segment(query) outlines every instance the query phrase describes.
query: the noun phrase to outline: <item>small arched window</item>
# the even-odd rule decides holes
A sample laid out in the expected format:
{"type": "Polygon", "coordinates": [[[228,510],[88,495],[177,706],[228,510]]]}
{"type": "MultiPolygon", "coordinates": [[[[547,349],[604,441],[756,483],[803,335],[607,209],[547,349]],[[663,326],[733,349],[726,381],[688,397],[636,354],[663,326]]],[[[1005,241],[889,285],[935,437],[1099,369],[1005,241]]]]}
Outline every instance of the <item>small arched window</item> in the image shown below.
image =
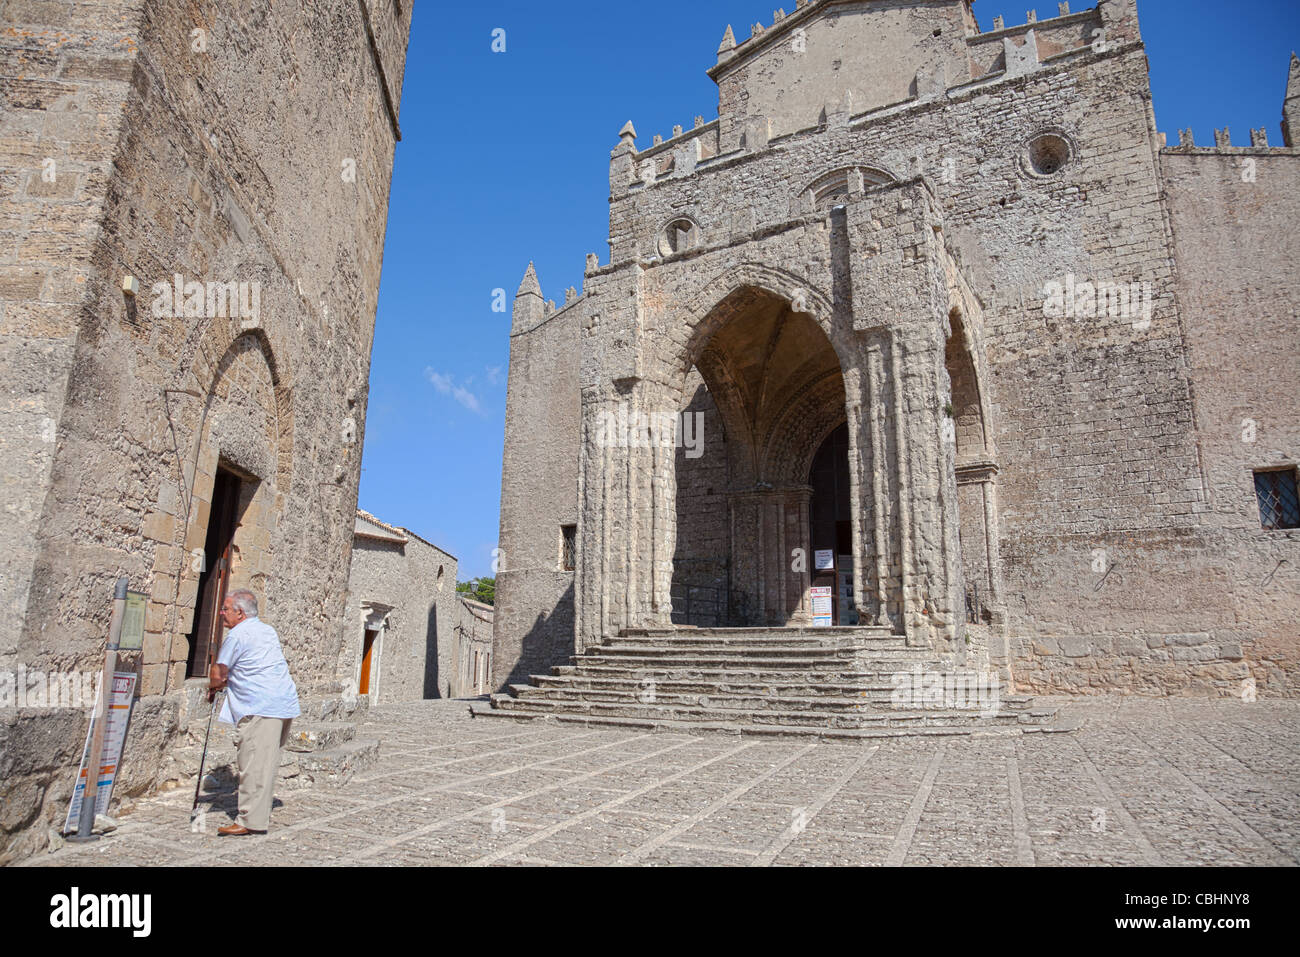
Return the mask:
{"type": "Polygon", "coordinates": [[[665,257],[686,251],[700,245],[701,235],[700,227],[692,219],[685,217],[680,217],[670,222],[661,232],[658,243],[660,255],[665,257]]]}
{"type": "Polygon", "coordinates": [[[806,188],[805,192],[811,194],[813,209],[820,211],[845,203],[854,192],[893,182],[894,178],[885,171],[873,167],[856,166],[837,169],[824,174],[815,180],[806,188]]]}

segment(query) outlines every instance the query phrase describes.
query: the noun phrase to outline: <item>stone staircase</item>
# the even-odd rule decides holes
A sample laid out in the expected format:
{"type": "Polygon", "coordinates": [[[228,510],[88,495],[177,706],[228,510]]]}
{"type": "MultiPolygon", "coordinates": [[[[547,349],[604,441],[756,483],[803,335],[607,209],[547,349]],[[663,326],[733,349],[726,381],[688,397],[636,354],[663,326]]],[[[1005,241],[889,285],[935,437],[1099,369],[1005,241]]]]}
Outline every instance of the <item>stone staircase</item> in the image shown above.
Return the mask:
{"type": "Polygon", "coordinates": [[[529,684],[510,684],[508,694],[492,694],[486,704],[471,706],[475,716],[673,731],[719,731],[744,734],[854,739],[918,735],[995,734],[1073,730],[1058,719],[1056,709],[1036,707],[1028,695],[980,694],[968,686],[935,692],[936,675],[976,675],[953,667],[927,649],[911,648],[884,626],[822,628],[675,628],[629,629],[542,675],[531,676],[529,684]],[[920,695],[906,695],[914,687],[920,695]]]}
{"type": "MultiPolygon", "coordinates": [[[[369,703],[367,695],[350,698],[331,697],[303,699],[301,705],[302,715],[293,721],[288,744],[282,752],[276,789],[294,790],[322,786],[341,787],[358,771],[376,764],[379,754],[379,740],[357,737],[357,725],[365,719],[369,703]]],[[[206,793],[233,787],[238,780],[236,754],[232,726],[213,720],[202,789],[206,793]]],[[[185,746],[172,753],[164,787],[193,786],[201,758],[209,705],[204,701],[193,709],[185,746]]]]}

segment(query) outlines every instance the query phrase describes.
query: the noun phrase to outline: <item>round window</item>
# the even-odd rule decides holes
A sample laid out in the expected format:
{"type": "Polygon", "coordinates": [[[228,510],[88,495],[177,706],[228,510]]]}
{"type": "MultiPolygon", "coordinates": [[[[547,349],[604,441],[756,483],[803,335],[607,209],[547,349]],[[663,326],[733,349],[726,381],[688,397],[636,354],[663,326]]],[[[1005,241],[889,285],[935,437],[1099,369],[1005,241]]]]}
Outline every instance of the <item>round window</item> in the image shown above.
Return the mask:
{"type": "Polygon", "coordinates": [[[661,255],[665,257],[677,253],[683,252],[698,245],[700,238],[699,228],[691,219],[681,218],[670,223],[664,230],[659,239],[659,250],[661,255]]]}
{"type": "Polygon", "coordinates": [[[1038,176],[1049,176],[1057,173],[1068,164],[1072,157],[1071,143],[1062,135],[1055,133],[1044,133],[1035,137],[1028,143],[1026,158],[1027,170],[1038,176]]]}

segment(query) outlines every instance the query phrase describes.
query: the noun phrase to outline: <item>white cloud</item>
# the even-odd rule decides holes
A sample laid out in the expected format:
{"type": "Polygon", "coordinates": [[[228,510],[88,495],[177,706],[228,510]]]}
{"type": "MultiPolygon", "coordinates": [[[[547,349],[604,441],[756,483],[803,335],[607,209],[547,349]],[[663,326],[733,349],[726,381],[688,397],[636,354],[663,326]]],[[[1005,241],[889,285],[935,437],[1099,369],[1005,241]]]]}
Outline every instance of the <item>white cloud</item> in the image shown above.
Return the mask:
{"type": "Polygon", "coordinates": [[[425,375],[439,393],[445,395],[450,395],[457,402],[466,408],[478,414],[484,414],[479,400],[469,389],[455,383],[453,376],[437,372],[426,366],[425,375]]]}
{"type": "Polygon", "coordinates": [[[498,365],[496,366],[490,366],[486,368],[488,382],[493,385],[498,384],[501,380],[502,367],[498,365]]]}

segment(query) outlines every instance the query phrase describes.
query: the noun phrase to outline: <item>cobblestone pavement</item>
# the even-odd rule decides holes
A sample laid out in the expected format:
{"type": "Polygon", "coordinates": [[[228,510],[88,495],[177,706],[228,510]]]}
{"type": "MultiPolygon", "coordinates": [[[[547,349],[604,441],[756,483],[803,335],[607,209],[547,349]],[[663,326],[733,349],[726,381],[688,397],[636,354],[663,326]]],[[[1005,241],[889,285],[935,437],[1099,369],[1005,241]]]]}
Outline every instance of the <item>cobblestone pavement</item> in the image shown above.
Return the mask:
{"type": "Polygon", "coordinates": [[[188,815],[192,793],[177,791],[140,801],[105,840],[41,855],[28,865],[242,865],[777,864],[1194,865],[1296,864],[1300,859],[1300,702],[1108,698],[1054,700],[1086,720],[1074,734],[887,739],[868,745],[598,730],[469,718],[466,702],[426,702],[377,708],[359,734],[382,739],[380,762],[339,789],[284,791],[266,837],[217,838],[233,798],[226,793],[206,819],[206,833],[190,833],[188,815]]]}

